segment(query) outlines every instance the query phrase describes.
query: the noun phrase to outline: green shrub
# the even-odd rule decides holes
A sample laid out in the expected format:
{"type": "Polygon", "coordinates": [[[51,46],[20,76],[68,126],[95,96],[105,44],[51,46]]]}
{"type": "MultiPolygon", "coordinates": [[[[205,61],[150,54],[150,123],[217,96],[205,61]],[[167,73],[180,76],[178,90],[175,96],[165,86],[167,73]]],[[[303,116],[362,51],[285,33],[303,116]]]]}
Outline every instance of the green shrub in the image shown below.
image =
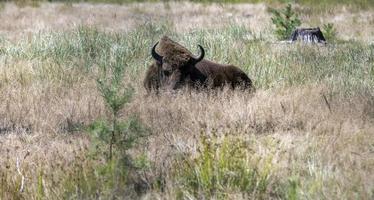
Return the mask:
{"type": "Polygon", "coordinates": [[[113,148],[118,147],[118,149],[122,151],[122,155],[126,155],[126,151],[131,148],[138,138],[144,136],[146,130],[141,123],[136,117],[131,117],[124,121],[120,121],[119,111],[129,102],[135,90],[130,86],[123,85],[123,79],[126,65],[123,59],[123,55],[119,53],[108,57],[108,62],[102,63],[99,64],[101,71],[100,76],[97,81],[98,88],[107,106],[111,116],[106,120],[100,122],[99,124],[95,123],[91,127],[91,131],[95,132],[99,139],[108,144],[108,159],[111,160],[113,156],[113,148]]]}
{"type": "Polygon", "coordinates": [[[335,28],[333,23],[328,23],[323,25],[322,30],[324,36],[328,43],[329,42],[333,42],[337,40],[337,32],[336,28],[335,28]]]}
{"type": "Polygon", "coordinates": [[[77,178],[72,181],[67,181],[66,189],[67,187],[66,197],[70,198],[87,199],[94,198],[97,193],[102,197],[109,199],[126,196],[128,195],[125,191],[130,183],[129,174],[136,170],[142,170],[146,162],[146,158],[138,159],[132,159],[128,152],[136,143],[138,139],[145,136],[149,132],[136,116],[130,116],[125,119],[121,119],[120,112],[131,99],[135,91],[130,85],[124,84],[124,78],[127,66],[124,53],[119,46],[116,51],[111,51],[104,55],[100,55],[101,59],[96,61],[100,71],[97,81],[97,87],[107,106],[109,115],[107,118],[99,119],[89,125],[88,130],[91,134],[93,149],[89,155],[94,159],[100,160],[104,157],[107,161],[92,164],[91,167],[77,172],[72,175],[77,178]],[[75,186],[68,184],[74,184],[75,186]]]}
{"type": "Polygon", "coordinates": [[[280,40],[284,40],[289,39],[292,33],[295,29],[296,27],[301,25],[301,22],[297,15],[292,9],[292,8],[291,4],[288,4],[286,8],[282,10],[272,9],[270,9],[271,14],[273,15],[271,19],[273,24],[276,26],[275,33],[278,39],[280,40]]]}
{"type": "MultiPolygon", "coordinates": [[[[99,69],[99,74],[97,80],[97,88],[107,106],[109,115],[108,117],[93,122],[89,127],[89,131],[93,137],[93,142],[97,144],[103,144],[107,146],[107,150],[99,149],[95,149],[97,154],[104,153],[110,162],[116,155],[115,160],[123,161],[122,164],[126,167],[132,168],[131,157],[127,151],[133,147],[140,138],[146,136],[148,132],[147,128],[142,123],[137,116],[128,116],[124,119],[120,116],[120,112],[131,99],[135,91],[131,85],[125,83],[124,77],[129,67],[127,64],[129,61],[128,48],[120,45],[126,45],[121,42],[118,42],[114,45],[107,41],[96,41],[96,38],[108,38],[108,40],[123,41],[124,39],[117,36],[109,37],[103,34],[103,36],[97,37],[87,37],[91,38],[83,47],[88,47],[84,51],[91,59],[99,69]],[[108,45],[107,51],[100,51],[94,44],[98,44],[103,43],[102,47],[107,47],[108,45]]],[[[94,32],[94,35],[100,35],[94,32]]],[[[126,44],[131,46],[131,43],[126,44]]]]}
{"type": "Polygon", "coordinates": [[[220,141],[215,137],[210,138],[202,137],[201,139],[202,143],[198,150],[199,154],[196,158],[187,157],[183,156],[176,164],[175,168],[176,172],[176,181],[179,185],[178,197],[183,199],[184,197],[192,195],[200,199],[215,199],[226,198],[228,194],[242,193],[257,198],[264,197],[270,184],[271,176],[271,172],[273,167],[271,162],[272,156],[261,158],[251,152],[248,143],[238,138],[230,137],[227,136],[220,141]]]}

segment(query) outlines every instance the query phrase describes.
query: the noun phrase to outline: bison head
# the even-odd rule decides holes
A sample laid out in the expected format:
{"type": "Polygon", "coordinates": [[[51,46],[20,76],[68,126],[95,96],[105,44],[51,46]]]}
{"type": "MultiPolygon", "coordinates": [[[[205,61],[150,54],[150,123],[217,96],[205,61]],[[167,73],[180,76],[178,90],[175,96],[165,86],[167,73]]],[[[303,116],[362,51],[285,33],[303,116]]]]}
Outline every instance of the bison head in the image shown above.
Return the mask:
{"type": "Polygon", "coordinates": [[[164,56],[159,55],[156,51],[157,42],[153,47],[151,52],[152,56],[157,62],[157,64],[160,68],[161,73],[160,74],[161,83],[161,87],[168,89],[172,89],[172,90],[180,88],[181,86],[185,84],[190,74],[192,69],[194,69],[196,64],[204,59],[205,52],[202,46],[198,45],[199,49],[200,47],[201,55],[196,58],[188,52],[181,50],[182,51],[177,50],[169,51],[164,56]]]}

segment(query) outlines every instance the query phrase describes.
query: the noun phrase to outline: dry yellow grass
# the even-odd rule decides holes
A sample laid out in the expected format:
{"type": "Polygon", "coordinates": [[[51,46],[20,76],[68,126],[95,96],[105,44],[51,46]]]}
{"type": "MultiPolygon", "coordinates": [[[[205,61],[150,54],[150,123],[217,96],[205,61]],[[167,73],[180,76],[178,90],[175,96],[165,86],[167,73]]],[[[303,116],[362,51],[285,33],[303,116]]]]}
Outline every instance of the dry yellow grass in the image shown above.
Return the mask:
{"type": "MultiPolygon", "coordinates": [[[[300,173],[307,173],[301,181],[303,189],[308,190],[312,187],[317,191],[323,192],[323,196],[329,199],[344,197],[349,199],[355,197],[352,188],[357,188],[360,199],[370,199],[370,194],[373,187],[374,162],[372,145],[374,126],[373,118],[368,117],[368,112],[372,114],[373,110],[365,99],[359,97],[351,99],[330,99],[331,112],[323,98],[324,90],[323,86],[309,86],[282,90],[257,91],[255,95],[226,91],[218,95],[201,93],[193,93],[189,95],[182,93],[175,96],[145,97],[142,91],[122,114],[137,113],[146,124],[152,128],[152,135],[145,144],[136,151],[143,152],[156,167],[144,177],[151,181],[160,171],[168,168],[177,152],[183,152],[195,156],[201,135],[234,135],[243,139],[256,143],[252,151],[261,156],[272,155],[271,162],[274,168],[272,176],[281,178],[300,173]]],[[[44,176],[45,197],[58,199],[63,191],[59,188],[62,174],[74,173],[77,162],[93,162],[82,157],[89,147],[86,136],[62,135],[67,119],[80,122],[90,121],[95,117],[100,116],[104,107],[95,92],[80,88],[59,89],[55,92],[47,88],[38,90],[33,87],[26,89],[8,91],[8,99],[14,99],[7,103],[6,118],[17,124],[31,124],[33,128],[29,134],[21,127],[17,127],[1,137],[0,150],[4,156],[1,160],[2,172],[8,174],[7,184],[19,181],[20,177],[16,170],[16,158],[21,160],[21,171],[25,177],[26,196],[36,195],[38,174],[42,169],[44,176]]],[[[159,198],[166,198],[163,194],[155,192],[147,195],[159,195],[159,198]]],[[[169,183],[171,193],[174,183],[169,183]]]]}
{"type": "MultiPolygon", "coordinates": [[[[50,4],[42,3],[37,7],[24,7],[20,8],[11,3],[6,3],[0,14],[0,19],[2,22],[0,25],[0,32],[4,37],[17,39],[24,38],[41,31],[52,30],[67,30],[82,25],[92,25],[105,30],[120,32],[127,31],[145,22],[156,22],[162,20],[170,21],[175,27],[178,32],[188,31],[200,28],[214,28],[223,27],[233,24],[241,24],[250,28],[256,34],[261,34],[266,37],[273,37],[269,29],[271,26],[270,16],[267,12],[267,6],[263,4],[197,4],[186,2],[168,2],[166,3],[136,3],[121,5],[93,4],[80,3],[66,4],[58,3],[50,4]]],[[[374,39],[374,15],[372,10],[361,11],[356,9],[352,9],[346,6],[339,6],[335,8],[329,8],[319,13],[315,13],[312,8],[300,7],[300,16],[303,22],[302,26],[321,26],[326,23],[334,23],[341,38],[346,40],[351,39],[358,39],[363,41],[372,42],[374,39]]]]}
{"type": "MultiPolygon", "coordinates": [[[[374,183],[374,100],[369,96],[355,96],[331,95],[331,88],[323,84],[310,84],[288,87],[275,87],[271,89],[259,89],[253,94],[227,90],[214,93],[181,91],[175,94],[147,95],[142,87],[143,70],[133,81],[136,93],[131,103],[121,111],[122,119],[134,113],[151,129],[152,135],[131,153],[136,154],[145,154],[154,167],[140,176],[151,181],[174,166],[173,159],[181,152],[193,157],[197,157],[201,136],[220,137],[227,135],[238,137],[255,145],[249,145],[248,149],[261,158],[269,158],[272,165],[271,175],[276,181],[299,174],[301,190],[310,192],[301,198],[351,199],[373,199],[374,183]]],[[[72,176],[83,167],[102,162],[83,157],[89,150],[91,142],[84,132],[69,133],[70,123],[86,125],[107,114],[105,105],[97,89],[94,75],[87,75],[68,67],[62,68],[51,60],[44,61],[42,66],[37,59],[3,58],[0,63],[0,136],[0,169],[2,198],[39,199],[41,183],[44,199],[64,199],[63,179],[72,176]],[[13,194],[8,191],[19,191],[21,176],[24,176],[24,191],[13,194]],[[70,77],[55,78],[59,74],[70,77]],[[38,77],[44,71],[45,77],[38,77]],[[17,158],[20,165],[17,172],[17,158]],[[41,175],[43,179],[39,184],[41,175]]],[[[255,34],[263,34],[266,39],[272,40],[270,18],[265,5],[237,4],[233,5],[207,4],[177,3],[141,3],[125,5],[83,4],[43,4],[36,8],[27,7],[19,8],[8,2],[0,13],[0,35],[16,43],[23,39],[31,40],[33,35],[51,30],[66,31],[81,25],[91,25],[104,30],[118,32],[128,31],[148,21],[166,20],[171,22],[178,33],[199,28],[210,29],[228,26],[232,23],[250,27],[255,34]]],[[[348,8],[335,8],[333,13],[301,14],[302,20],[312,22],[304,25],[315,25],[327,22],[335,23],[340,39],[354,39],[364,42],[374,41],[373,11],[356,11],[352,14],[348,8]]],[[[152,190],[142,197],[148,199],[174,199],[176,194],[174,183],[170,178],[166,184],[166,191],[152,190]]],[[[234,193],[227,198],[238,199],[252,197],[234,193]]]]}

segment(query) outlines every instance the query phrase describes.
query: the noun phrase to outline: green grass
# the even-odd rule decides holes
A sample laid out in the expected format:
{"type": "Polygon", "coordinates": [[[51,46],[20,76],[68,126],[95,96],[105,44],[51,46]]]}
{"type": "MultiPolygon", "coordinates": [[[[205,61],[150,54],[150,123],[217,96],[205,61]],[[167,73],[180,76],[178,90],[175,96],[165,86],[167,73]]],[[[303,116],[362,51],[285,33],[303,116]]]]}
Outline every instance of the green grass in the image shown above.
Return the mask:
{"type": "MultiPolygon", "coordinates": [[[[197,197],[212,199],[223,199],[228,198],[230,194],[241,193],[249,197],[257,199],[260,198],[266,198],[265,194],[268,189],[272,187],[276,187],[272,177],[271,172],[275,170],[272,165],[272,152],[268,155],[260,157],[259,155],[254,154],[249,150],[253,147],[251,143],[242,139],[231,137],[217,138],[215,137],[207,138],[204,136],[200,137],[201,144],[198,150],[201,154],[195,158],[182,157],[182,159],[176,162],[175,171],[175,183],[177,186],[177,193],[180,199],[184,199],[190,195],[197,197]]],[[[278,193],[272,195],[279,197],[283,194],[278,193]]]]}
{"type": "Polygon", "coordinates": [[[138,82],[146,68],[151,62],[150,47],[165,33],[197,54],[197,44],[202,45],[206,51],[206,58],[217,62],[234,64],[242,68],[254,81],[255,87],[262,89],[294,86],[309,84],[326,84],[335,90],[349,94],[355,91],[366,91],[371,92],[374,85],[374,67],[372,59],[374,55],[374,46],[355,41],[345,41],[325,46],[320,46],[297,44],[278,44],[270,43],[253,35],[252,31],[240,26],[234,26],[213,30],[198,30],[183,34],[174,33],[171,28],[164,30],[165,24],[145,24],[128,33],[121,34],[101,32],[94,28],[82,27],[70,32],[61,32],[41,33],[36,35],[29,41],[20,41],[15,45],[3,39],[0,44],[1,59],[33,60],[38,67],[37,72],[33,76],[42,80],[47,78],[52,80],[69,79],[72,84],[76,81],[69,73],[78,72],[94,75],[95,67],[102,65],[112,59],[121,58],[120,62],[127,66],[131,79],[138,82]],[[57,64],[57,69],[62,73],[55,72],[57,64]]]}

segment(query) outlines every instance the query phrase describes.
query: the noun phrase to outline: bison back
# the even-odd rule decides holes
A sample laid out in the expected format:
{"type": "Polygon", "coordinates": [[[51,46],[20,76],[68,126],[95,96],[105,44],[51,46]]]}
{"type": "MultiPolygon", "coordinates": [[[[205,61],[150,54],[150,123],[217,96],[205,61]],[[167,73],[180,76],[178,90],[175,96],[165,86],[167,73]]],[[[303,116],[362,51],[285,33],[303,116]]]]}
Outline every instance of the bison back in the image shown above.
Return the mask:
{"type": "Polygon", "coordinates": [[[235,66],[231,65],[227,65],[215,63],[211,61],[206,60],[202,60],[204,61],[199,62],[196,66],[199,70],[203,74],[208,78],[206,79],[211,81],[212,87],[221,87],[226,85],[230,85],[233,89],[238,88],[249,89],[253,87],[251,79],[239,68],[235,66]]]}

